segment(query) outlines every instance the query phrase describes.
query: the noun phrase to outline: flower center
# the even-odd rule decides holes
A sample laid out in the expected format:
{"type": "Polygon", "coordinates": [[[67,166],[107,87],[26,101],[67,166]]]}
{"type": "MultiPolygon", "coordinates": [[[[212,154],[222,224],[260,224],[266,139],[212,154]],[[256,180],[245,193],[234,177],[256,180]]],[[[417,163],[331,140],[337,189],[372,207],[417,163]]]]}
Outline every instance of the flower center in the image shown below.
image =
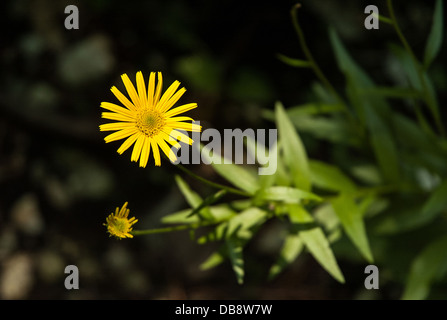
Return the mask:
{"type": "Polygon", "coordinates": [[[114,217],[112,223],[109,224],[109,231],[115,235],[121,235],[126,233],[130,231],[130,227],[128,222],[127,219],[120,218],[114,217]]]}
{"type": "Polygon", "coordinates": [[[165,119],[163,118],[161,113],[155,110],[145,109],[140,113],[137,117],[136,125],[138,129],[148,137],[152,137],[158,134],[165,125],[165,119]]]}

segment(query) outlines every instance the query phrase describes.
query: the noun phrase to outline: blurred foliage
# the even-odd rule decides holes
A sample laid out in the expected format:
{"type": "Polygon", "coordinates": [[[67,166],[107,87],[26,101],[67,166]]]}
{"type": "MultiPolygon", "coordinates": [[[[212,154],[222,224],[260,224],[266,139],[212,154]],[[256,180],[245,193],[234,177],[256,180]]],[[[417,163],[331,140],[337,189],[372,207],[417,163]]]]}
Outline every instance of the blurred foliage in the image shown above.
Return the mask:
{"type": "MultiPolygon", "coordinates": [[[[300,51],[288,13],[295,1],[277,3],[226,1],[218,4],[207,1],[74,1],[20,0],[2,3],[0,55],[1,70],[0,147],[0,297],[12,299],[185,298],[325,299],[356,298],[445,298],[445,269],[446,147],[443,126],[446,83],[445,66],[440,1],[435,5],[413,1],[395,4],[397,19],[414,55],[401,44],[393,27],[381,21],[380,30],[364,30],[364,2],[304,1],[298,18],[315,60],[329,78],[339,98],[320,81],[315,83],[313,69],[296,61],[307,61],[300,51]],[[174,166],[142,170],[104,144],[97,128],[101,121],[99,103],[111,96],[110,86],[120,83],[119,74],[163,70],[168,82],[177,78],[188,90],[186,99],[199,104],[194,116],[206,127],[225,128],[278,127],[281,143],[278,148],[284,162],[274,179],[254,177],[255,187],[247,180],[230,180],[237,188],[265,188],[254,198],[255,206],[232,195],[222,195],[189,179],[174,179],[174,166]],[[219,203],[199,211],[204,217],[220,219],[218,227],[203,234],[180,232],[118,241],[108,238],[102,223],[115,206],[128,200],[131,213],[139,219],[138,229],[163,223],[182,222],[167,215],[186,206],[181,194],[194,209],[203,199],[219,203]],[[363,269],[373,258],[380,271],[380,291],[365,291],[363,269]],[[68,291],[63,287],[65,265],[76,264],[80,269],[81,289],[68,291]],[[63,9],[70,3],[80,7],[80,30],[65,30],[63,9]],[[305,180],[290,179],[289,170],[309,173],[305,180]],[[292,196],[310,203],[287,203],[292,196]],[[198,249],[188,239],[207,244],[198,249]],[[295,167],[295,157],[301,157],[301,168],[295,167]],[[260,207],[274,203],[274,212],[260,207]],[[324,268],[336,279],[346,284],[333,281],[324,268]],[[290,150],[282,144],[293,144],[290,150]]],[[[192,166],[193,171],[212,180],[232,176],[232,169],[213,172],[207,165],[192,166]]],[[[386,2],[376,1],[381,14],[387,15],[386,2]]],[[[191,208],[180,214],[191,214],[191,208]]]]}

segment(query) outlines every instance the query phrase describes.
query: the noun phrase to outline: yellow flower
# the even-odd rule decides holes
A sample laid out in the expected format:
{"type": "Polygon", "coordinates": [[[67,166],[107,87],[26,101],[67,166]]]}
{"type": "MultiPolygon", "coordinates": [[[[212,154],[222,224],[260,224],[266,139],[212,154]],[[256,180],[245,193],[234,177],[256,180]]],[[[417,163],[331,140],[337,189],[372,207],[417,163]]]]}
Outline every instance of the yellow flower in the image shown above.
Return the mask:
{"type": "Polygon", "coordinates": [[[161,165],[159,147],[173,162],[178,158],[168,145],[168,143],[177,149],[181,146],[177,140],[190,144],[194,143],[192,139],[178,130],[184,130],[194,132],[200,132],[201,126],[186,121],[193,121],[193,118],[178,115],[197,107],[197,103],[191,103],[172,108],[186,90],[185,88],[178,89],[180,82],[175,80],[162,96],[162,75],[159,71],[157,85],[155,87],[155,72],[151,72],[147,89],[141,70],[136,75],[137,91],[126,73],[122,75],[122,79],[131,101],[122,94],[114,85],[111,90],[124,107],[108,102],[102,102],[101,107],[113,112],[102,112],[102,118],[119,121],[100,125],[100,131],[117,131],[105,137],[106,143],[127,138],[117,151],[120,155],[135,143],[131,156],[131,161],[139,161],[140,167],[146,167],[151,149],[153,154],[156,167],[161,165]]]}
{"type": "Polygon", "coordinates": [[[126,202],[120,210],[117,206],[115,213],[111,213],[106,219],[106,223],[104,224],[107,228],[107,230],[111,236],[115,236],[119,239],[126,238],[133,238],[133,236],[130,232],[132,231],[132,227],[138,220],[133,217],[129,219],[128,217],[130,210],[126,208],[128,203],[126,202]]]}

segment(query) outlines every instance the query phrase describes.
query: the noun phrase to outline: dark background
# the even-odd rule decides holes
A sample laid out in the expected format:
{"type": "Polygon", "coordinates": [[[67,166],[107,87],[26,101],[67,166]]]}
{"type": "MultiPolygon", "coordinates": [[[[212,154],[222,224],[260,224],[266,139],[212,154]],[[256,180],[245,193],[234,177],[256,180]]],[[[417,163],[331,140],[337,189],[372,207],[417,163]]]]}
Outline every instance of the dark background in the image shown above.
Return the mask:
{"type": "MultiPolygon", "coordinates": [[[[342,260],[338,261],[348,282],[343,285],[336,282],[306,253],[274,281],[267,281],[268,269],[276,257],[280,244],[281,223],[268,223],[245,250],[246,276],[245,285],[238,285],[229,262],[206,272],[197,267],[216,247],[212,245],[201,246],[191,241],[187,232],[148,236],[120,241],[109,237],[103,224],[107,215],[128,200],[131,214],[139,219],[138,229],[157,227],[162,216],[187,207],[174,182],[175,167],[167,162],[155,168],[151,158],[145,170],[130,161],[130,149],[120,156],[116,152],[120,142],[105,144],[97,126],[108,121],[100,119],[102,101],[118,102],[109,89],[114,85],[123,90],[120,75],[126,72],[132,80],[140,69],[147,80],[150,71],[163,71],[165,88],[177,78],[188,90],[179,103],[197,102],[200,107],[188,113],[206,128],[267,128],[273,125],[261,117],[261,109],[271,109],[278,100],[288,107],[308,102],[315,77],[310,70],[291,68],[277,59],[277,53],[303,59],[290,18],[290,9],[295,1],[109,1],[101,0],[81,1],[20,0],[2,2],[0,25],[0,297],[6,299],[321,299],[398,298],[402,288],[392,283],[378,291],[366,291],[363,286],[365,265],[342,260]],[[80,273],[80,289],[68,291],[64,286],[64,267],[70,264],[78,266],[80,273]],[[64,8],[70,4],[78,5],[80,15],[80,30],[66,30],[64,8]]],[[[299,17],[309,45],[317,61],[336,87],[343,90],[345,80],[336,67],[327,34],[328,25],[334,26],[356,60],[380,83],[389,83],[385,61],[387,44],[398,40],[391,27],[381,23],[379,30],[366,30],[362,24],[366,16],[363,11],[367,4],[376,4],[382,14],[387,15],[385,1],[312,1],[302,1],[299,17]]],[[[421,56],[430,27],[433,4],[420,1],[402,1],[394,6],[401,26],[415,52],[421,56]]],[[[331,146],[304,136],[309,156],[331,162],[327,150],[331,146]]],[[[211,179],[219,179],[208,166],[195,165],[190,168],[211,179]]],[[[196,190],[206,195],[209,190],[187,179],[196,190]]],[[[445,85],[439,89],[441,101],[445,101],[445,85]]]]}

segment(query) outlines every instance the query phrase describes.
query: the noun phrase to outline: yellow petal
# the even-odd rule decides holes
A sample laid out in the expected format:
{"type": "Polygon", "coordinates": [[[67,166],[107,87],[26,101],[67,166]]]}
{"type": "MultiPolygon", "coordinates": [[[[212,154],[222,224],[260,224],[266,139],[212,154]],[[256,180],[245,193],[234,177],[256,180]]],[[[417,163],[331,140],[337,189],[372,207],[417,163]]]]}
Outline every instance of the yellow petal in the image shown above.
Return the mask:
{"type": "Polygon", "coordinates": [[[172,122],[189,121],[194,121],[191,117],[181,116],[179,117],[174,117],[168,118],[167,117],[166,122],[172,122]]]}
{"type": "Polygon", "coordinates": [[[148,85],[148,97],[147,95],[148,101],[148,105],[149,107],[153,107],[154,105],[153,100],[154,102],[155,86],[155,72],[151,72],[150,75],[148,85]]]}
{"type": "Polygon", "coordinates": [[[145,139],[144,142],[142,149],[140,160],[140,167],[146,167],[149,158],[150,150],[150,141],[149,139],[145,139]]]}
{"type": "Polygon", "coordinates": [[[171,149],[167,144],[165,140],[160,138],[156,140],[158,141],[157,142],[160,147],[166,156],[173,162],[177,159],[177,158],[174,153],[171,149]]]}
{"type": "Polygon", "coordinates": [[[126,139],[125,141],[120,147],[117,151],[120,155],[121,154],[129,148],[136,140],[140,134],[141,133],[135,133],[126,139]]]}
{"type": "Polygon", "coordinates": [[[162,96],[159,102],[156,107],[160,112],[163,112],[164,108],[163,107],[166,102],[172,97],[179,86],[180,84],[180,82],[176,80],[171,85],[165,92],[162,96]]]}
{"type": "Polygon", "coordinates": [[[112,103],[106,102],[102,102],[100,106],[105,109],[121,114],[133,118],[131,117],[135,117],[135,114],[129,110],[127,109],[112,103]]]}
{"type": "Polygon", "coordinates": [[[113,133],[109,135],[104,138],[105,142],[108,143],[113,141],[120,140],[126,138],[131,135],[132,135],[137,132],[137,129],[135,128],[127,128],[113,133]]]}
{"type": "Polygon", "coordinates": [[[134,123],[126,122],[113,122],[115,123],[110,123],[99,125],[100,131],[112,131],[135,127],[135,125],[134,123]]]}
{"type": "Polygon", "coordinates": [[[155,166],[161,166],[161,162],[159,150],[157,142],[153,139],[151,139],[151,145],[153,152],[155,162],[155,166]]]}
{"type": "Polygon", "coordinates": [[[160,72],[158,72],[158,81],[154,97],[153,104],[154,108],[157,105],[161,95],[163,81],[162,80],[162,73],[160,72]]]}
{"type": "Polygon", "coordinates": [[[128,122],[135,122],[135,119],[131,117],[129,117],[125,115],[113,112],[103,112],[101,116],[101,117],[105,119],[121,121],[128,122]]]}
{"type": "Polygon", "coordinates": [[[143,144],[144,140],[147,139],[144,135],[140,135],[137,139],[133,149],[131,157],[131,161],[138,161],[139,157],[140,157],[141,151],[143,144]]]}
{"type": "Polygon", "coordinates": [[[183,133],[174,129],[172,130],[170,130],[169,133],[165,131],[164,132],[168,134],[170,137],[176,141],[180,141],[187,144],[192,145],[193,141],[188,135],[186,135],[183,133]]]}
{"type": "Polygon", "coordinates": [[[141,107],[140,100],[134,86],[127,75],[128,74],[123,74],[121,77],[127,91],[127,92],[133,103],[137,108],[140,108],[141,107]]]}
{"type": "Polygon", "coordinates": [[[175,148],[178,149],[181,147],[180,143],[176,140],[172,138],[166,133],[162,131],[158,134],[159,136],[170,144],[175,148]]]}
{"type": "Polygon", "coordinates": [[[146,106],[147,104],[147,97],[145,84],[143,76],[141,71],[139,71],[138,73],[137,71],[136,79],[137,83],[138,95],[140,99],[141,106],[146,106]]]}
{"type": "Polygon", "coordinates": [[[160,112],[165,112],[171,108],[180,98],[186,91],[186,89],[184,88],[182,88],[174,94],[171,98],[160,107],[160,112]]]}
{"type": "Polygon", "coordinates": [[[132,111],[136,111],[137,110],[135,105],[130,102],[114,85],[111,89],[112,92],[123,105],[127,108],[132,111]]]}
{"type": "Polygon", "coordinates": [[[184,112],[186,112],[197,107],[197,104],[195,103],[189,103],[191,104],[186,104],[175,108],[170,110],[165,113],[165,117],[172,117],[184,112]]]}
{"type": "Polygon", "coordinates": [[[177,129],[182,129],[188,131],[196,132],[200,132],[201,130],[201,126],[193,123],[177,122],[173,122],[175,123],[169,123],[169,127],[171,127],[177,129]]]}

